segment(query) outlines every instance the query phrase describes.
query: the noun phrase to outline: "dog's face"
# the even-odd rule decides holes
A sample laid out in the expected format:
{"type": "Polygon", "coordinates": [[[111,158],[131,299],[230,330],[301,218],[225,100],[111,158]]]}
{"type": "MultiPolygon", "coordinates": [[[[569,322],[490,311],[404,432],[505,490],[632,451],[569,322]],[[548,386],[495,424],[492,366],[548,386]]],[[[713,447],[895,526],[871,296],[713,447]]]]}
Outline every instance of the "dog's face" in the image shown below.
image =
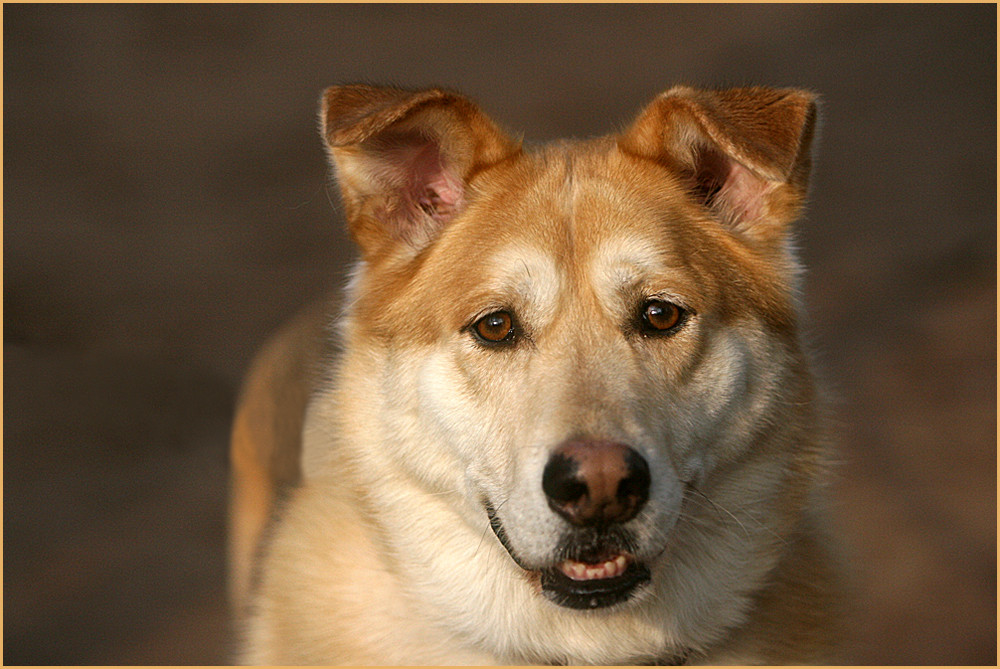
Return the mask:
{"type": "Polygon", "coordinates": [[[418,93],[351,87],[327,92],[324,120],[351,227],[365,254],[352,293],[350,337],[376,359],[380,441],[391,447],[385,455],[423,489],[448,494],[461,488],[460,512],[474,528],[489,524],[534,591],[561,608],[615,610],[666,595],[665,565],[716,561],[732,566],[770,542],[779,524],[791,453],[765,437],[789,403],[802,401],[803,379],[795,332],[793,261],[788,250],[786,225],[796,214],[805,186],[814,107],[806,94],[755,89],[710,95],[679,88],[661,97],[622,135],[523,152],[464,99],[439,91],[418,93]],[[722,556],[695,554],[713,532],[726,538],[722,556]],[[718,503],[731,515],[756,504],[752,521],[721,519],[718,503]],[[767,467],[756,450],[770,450],[767,467]]]}

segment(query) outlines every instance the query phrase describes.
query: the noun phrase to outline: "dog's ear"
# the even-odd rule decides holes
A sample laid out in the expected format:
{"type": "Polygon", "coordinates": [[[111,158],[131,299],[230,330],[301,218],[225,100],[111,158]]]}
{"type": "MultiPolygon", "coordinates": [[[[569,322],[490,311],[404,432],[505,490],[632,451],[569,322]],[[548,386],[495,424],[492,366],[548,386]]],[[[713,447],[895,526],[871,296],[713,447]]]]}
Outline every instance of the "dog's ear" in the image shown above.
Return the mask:
{"type": "Polygon", "coordinates": [[[796,217],[804,200],[811,166],[811,147],[816,121],[816,100],[814,94],[796,89],[742,88],[717,91],[701,91],[685,87],[675,87],[662,94],[644,109],[634,123],[618,139],[619,146],[625,152],[662,163],[680,174],[693,195],[712,210],[720,220],[753,237],[769,240],[783,238],[786,225],[796,217]]]}
{"type": "Polygon", "coordinates": [[[440,89],[413,91],[363,85],[329,87],[323,94],[320,113],[321,129],[341,189],[350,231],[368,257],[403,243],[415,251],[426,245],[465,205],[469,180],[481,170],[520,151],[519,145],[505,136],[472,102],[460,95],[440,89]]]}

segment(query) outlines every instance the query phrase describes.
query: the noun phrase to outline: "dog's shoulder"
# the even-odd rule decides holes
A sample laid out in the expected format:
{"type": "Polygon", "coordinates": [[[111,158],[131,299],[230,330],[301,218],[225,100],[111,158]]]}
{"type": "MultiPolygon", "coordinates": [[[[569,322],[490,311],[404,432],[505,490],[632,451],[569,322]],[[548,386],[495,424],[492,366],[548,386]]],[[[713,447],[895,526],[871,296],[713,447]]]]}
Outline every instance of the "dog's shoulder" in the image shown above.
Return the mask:
{"type": "Polygon", "coordinates": [[[333,299],[322,299],[306,307],[274,335],[256,356],[246,377],[238,399],[230,442],[231,475],[229,559],[231,569],[230,596],[235,609],[239,611],[245,603],[251,584],[251,574],[261,538],[272,517],[276,501],[299,480],[301,473],[301,438],[305,412],[310,398],[321,377],[324,359],[332,354],[328,327],[335,307],[333,299]]]}

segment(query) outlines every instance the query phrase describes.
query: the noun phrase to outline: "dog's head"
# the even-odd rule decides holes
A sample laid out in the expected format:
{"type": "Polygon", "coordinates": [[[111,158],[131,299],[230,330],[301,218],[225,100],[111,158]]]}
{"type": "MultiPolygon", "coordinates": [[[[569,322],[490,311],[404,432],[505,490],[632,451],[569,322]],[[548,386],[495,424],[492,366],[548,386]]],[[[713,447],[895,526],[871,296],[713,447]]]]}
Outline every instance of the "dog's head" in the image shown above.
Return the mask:
{"type": "MultiPolygon", "coordinates": [[[[805,197],[815,116],[814,97],[801,91],[752,88],[708,92],[679,87],[661,94],[620,135],[525,150],[464,97],[443,90],[409,91],[361,86],[329,88],[323,100],[322,127],[341,190],[351,232],[363,251],[351,294],[345,374],[353,378],[368,437],[382,445],[376,456],[401,475],[398,484],[447,495],[462,490],[457,508],[474,528],[489,526],[543,599],[571,609],[620,609],[649,600],[667,600],[709,578],[746,591],[768,566],[748,567],[774,543],[802,495],[807,459],[802,433],[810,428],[808,379],[796,335],[796,271],[788,230],[805,197]],[[670,577],[686,570],[702,580],[670,577]]],[[[711,595],[703,595],[699,607],[716,606],[711,595]]]]}

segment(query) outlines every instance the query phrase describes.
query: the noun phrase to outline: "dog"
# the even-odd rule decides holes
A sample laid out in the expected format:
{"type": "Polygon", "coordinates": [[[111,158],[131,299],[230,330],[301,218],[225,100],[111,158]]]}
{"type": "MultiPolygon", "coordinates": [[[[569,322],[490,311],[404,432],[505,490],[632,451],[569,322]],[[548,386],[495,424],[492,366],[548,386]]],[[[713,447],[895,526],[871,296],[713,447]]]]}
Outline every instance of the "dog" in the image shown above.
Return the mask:
{"type": "Polygon", "coordinates": [[[321,102],[321,127],[351,235],[361,250],[340,308],[325,303],[302,314],[269,343],[252,367],[237,409],[232,438],[231,595],[240,623],[239,661],[252,664],[716,664],[829,662],[837,657],[842,624],[842,571],[826,508],[830,461],[821,398],[801,334],[800,273],[791,230],[806,197],[817,114],[816,97],[803,90],[754,87],[714,91],[675,86],[653,99],[626,128],[609,136],[528,147],[506,133],[466,96],[447,90],[346,85],[326,89],[321,102]]]}

